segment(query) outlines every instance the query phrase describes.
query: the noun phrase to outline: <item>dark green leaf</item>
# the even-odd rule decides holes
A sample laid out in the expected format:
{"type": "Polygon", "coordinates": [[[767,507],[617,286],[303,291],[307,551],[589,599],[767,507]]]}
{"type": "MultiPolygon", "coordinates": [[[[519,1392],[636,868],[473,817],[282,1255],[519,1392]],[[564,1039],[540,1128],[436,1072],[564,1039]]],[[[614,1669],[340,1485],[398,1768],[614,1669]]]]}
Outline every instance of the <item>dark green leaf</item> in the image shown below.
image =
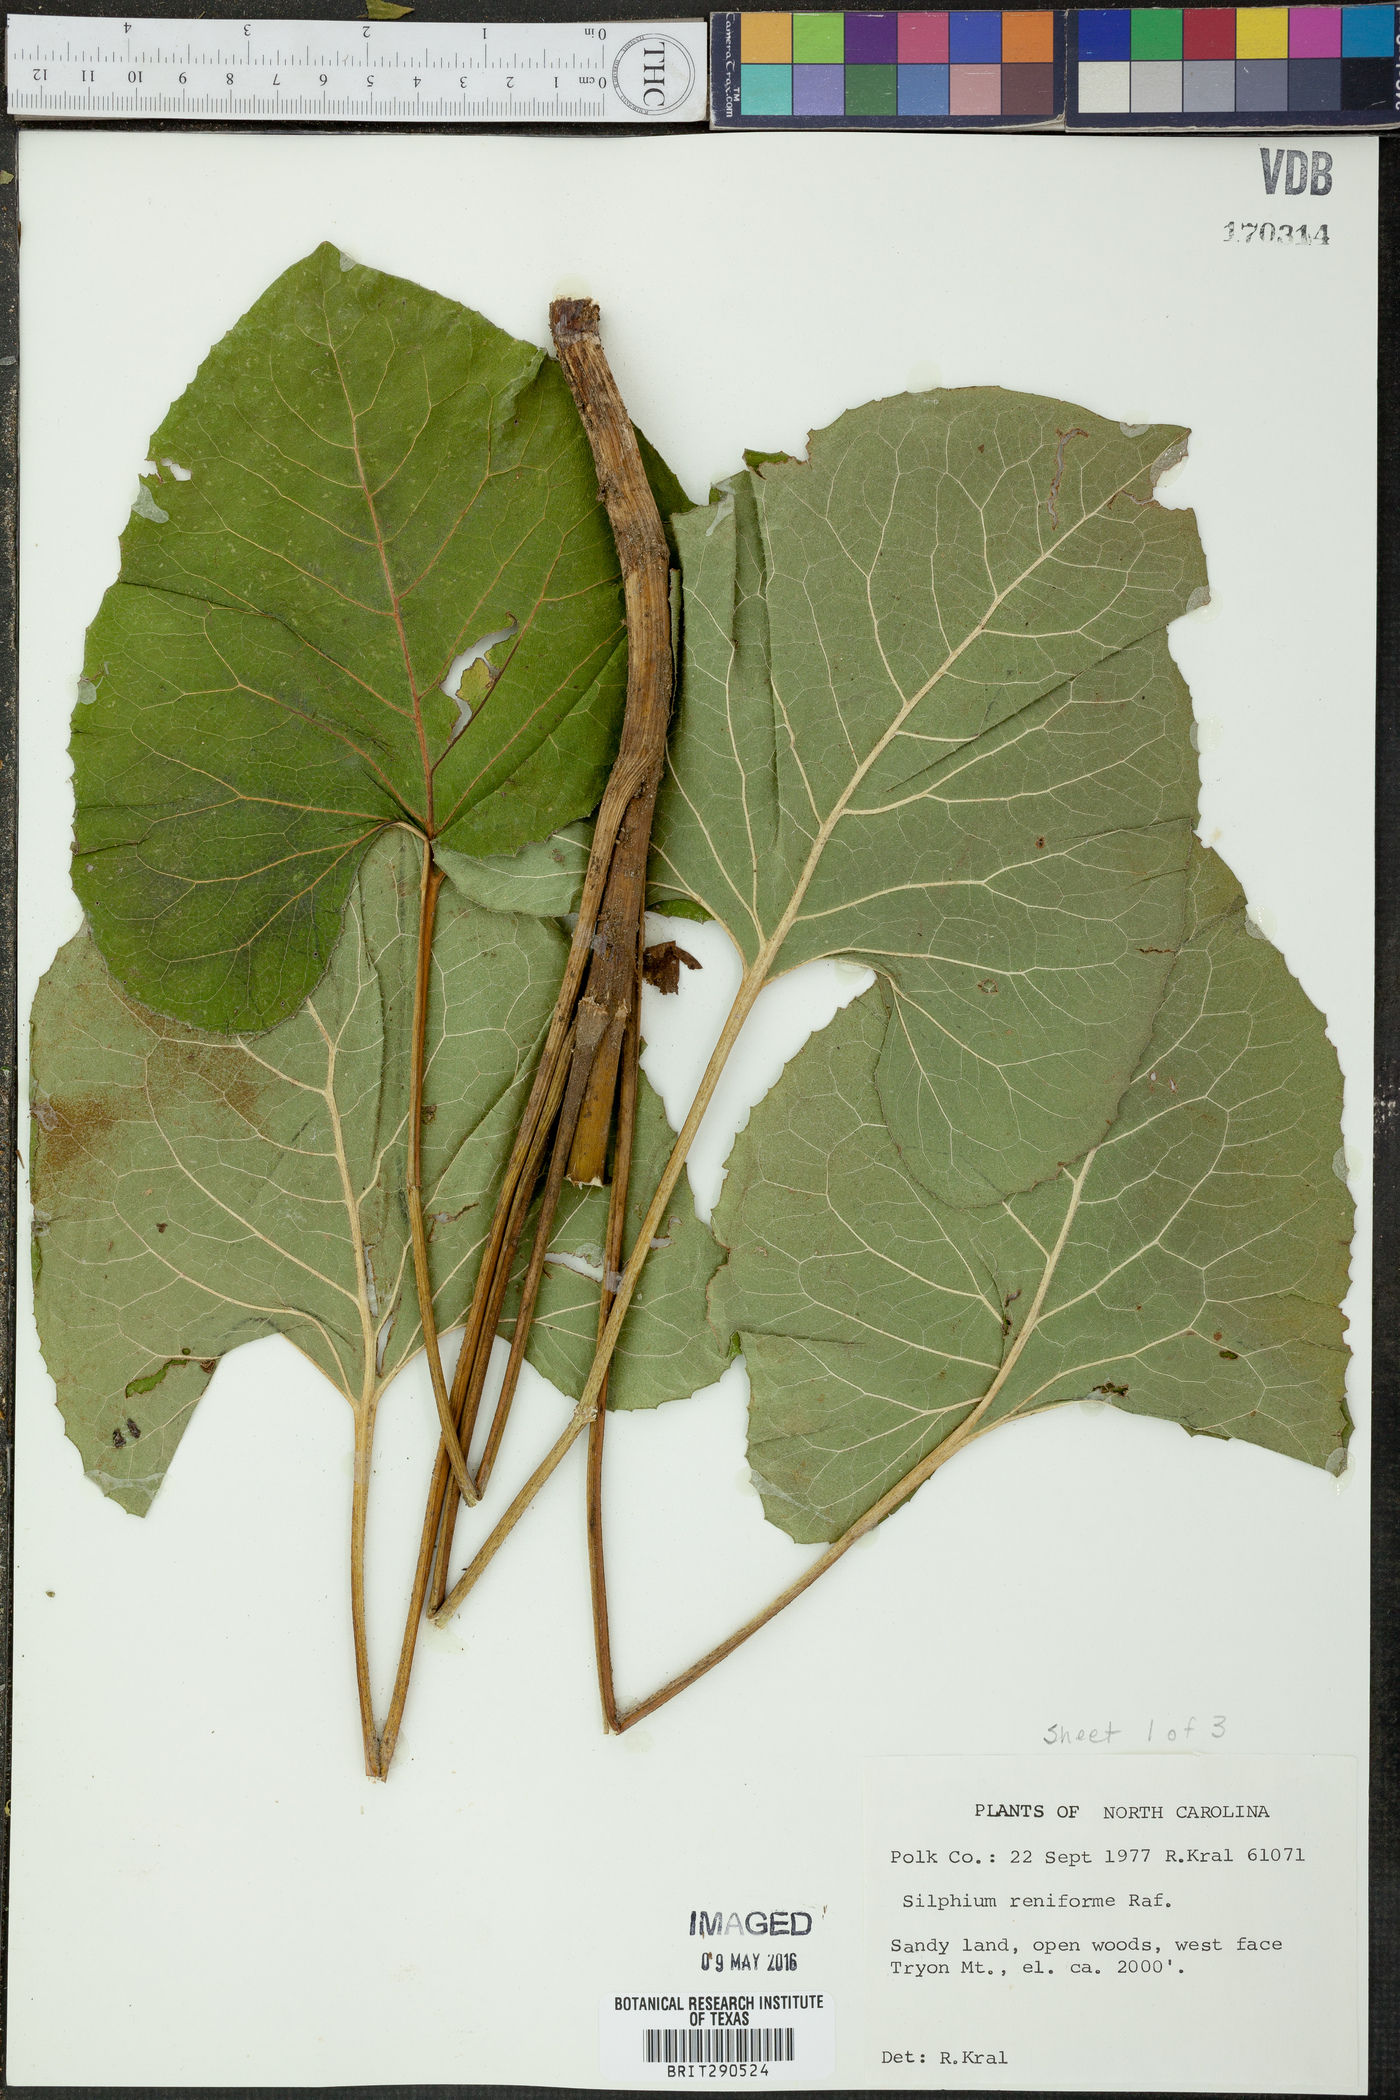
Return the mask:
{"type": "Polygon", "coordinates": [[[262,1028],[293,1012],[326,968],[354,872],[370,839],[400,820],[471,856],[509,853],[593,808],[612,757],[624,694],[626,637],[615,556],[588,445],[557,365],[467,310],[420,287],[352,264],[326,245],[282,276],[216,347],[150,443],[156,471],[144,481],[122,544],[122,570],[90,631],[73,742],[77,807],[74,879],[98,942],[121,983],[157,1010],[211,1029],[262,1028]],[[442,684],[458,655],[504,629],[495,680],[466,727],[442,684]]]}

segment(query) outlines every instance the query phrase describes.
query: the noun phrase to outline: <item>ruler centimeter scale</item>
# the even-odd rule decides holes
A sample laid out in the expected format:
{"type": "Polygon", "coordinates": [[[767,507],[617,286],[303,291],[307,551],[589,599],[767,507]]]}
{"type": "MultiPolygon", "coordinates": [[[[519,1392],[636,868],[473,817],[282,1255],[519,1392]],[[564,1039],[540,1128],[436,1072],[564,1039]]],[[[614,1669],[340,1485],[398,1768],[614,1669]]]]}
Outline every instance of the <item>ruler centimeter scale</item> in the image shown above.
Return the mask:
{"type": "Polygon", "coordinates": [[[8,112],[13,117],[371,122],[700,122],[708,113],[707,24],[703,21],[484,24],[132,19],[11,14],[7,22],[8,112]]]}

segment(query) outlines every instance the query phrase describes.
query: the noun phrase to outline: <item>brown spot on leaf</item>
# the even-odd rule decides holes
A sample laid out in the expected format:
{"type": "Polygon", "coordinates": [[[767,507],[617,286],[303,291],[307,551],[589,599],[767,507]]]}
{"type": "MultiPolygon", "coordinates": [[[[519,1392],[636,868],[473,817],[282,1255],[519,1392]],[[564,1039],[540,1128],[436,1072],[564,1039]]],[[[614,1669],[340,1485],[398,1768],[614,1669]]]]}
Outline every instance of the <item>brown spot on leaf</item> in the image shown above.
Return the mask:
{"type": "Polygon", "coordinates": [[[200,1368],[207,1374],[211,1374],[216,1369],[218,1360],[214,1358],[200,1359],[200,1368]]]}
{"type": "Polygon", "coordinates": [[[999,987],[996,981],[990,978],[978,981],[977,988],[979,992],[990,995],[996,995],[999,991],[999,987]]]}
{"type": "Polygon", "coordinates": [[[131,1436],[134,1440],[139,1440],[142,1432],[132,1417],[126,1418],[126,1427],[131,1436]]]}
{"type": "Polygon", "coordinates": [[[114,1128],[119,1118],[109,1097],[101,1093],[51,1100],[47,1105],[49,1121],[39,1124],[43,1134],[36,1149],[35,1193],[56,1187],[81,1188],[89,1177],[105,1136],[114,1128]]]}
{"type": "Polygon", "coordinates": [[[264,1089],[254,1082],[255,1069],[241,1050],[222,1044],[190,1042],[187,1037],[178,1044],[168,1043],[165,1047],[174,1065],[174,1071],[164,1068],[164,1059],[152,1066],[152,1091],[160,1095],[168,1089],[170,1095],[189,1096],[192,1080],[201,1080],[240,1120],[260,1130],[259,1115],[264,1089]]]}
{"type": "Polygon", "coordinates": [[[655,987],[663,996],[675,994],[679,988],[681,963],[690,971],[698,971],[702,965],[673,939],[648,947],[643,953],[643,974],[645,981],[655,987]]]}
{"type": "Polygon", "coordinates": [[[1035,846],[1037,850],[1044,850],[1046,845],[1046,839],[1044,835],[1036,837],[1035,846]]]}
{"type": "Polygon", "coordinates": [[[168,1222],[158,1222],[156,1228],[158,1233],[163,1234],[168,1228],[168,1222]]]}
{"type": "Polygon", "coordinates": [[[120,1428],[115,1428],[112,1433],[112,1443],[114,1448],[119,1450],[126,1447],[126,1438],[124,1437],[120,1428]]]}

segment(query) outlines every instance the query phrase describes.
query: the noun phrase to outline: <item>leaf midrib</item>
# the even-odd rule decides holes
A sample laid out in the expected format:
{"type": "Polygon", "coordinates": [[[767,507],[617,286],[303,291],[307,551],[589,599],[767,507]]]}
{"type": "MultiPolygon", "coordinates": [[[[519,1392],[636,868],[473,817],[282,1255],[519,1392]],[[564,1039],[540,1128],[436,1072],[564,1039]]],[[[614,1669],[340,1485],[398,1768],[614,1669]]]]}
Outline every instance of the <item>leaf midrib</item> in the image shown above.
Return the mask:
{"type": "Polygon", "coordinates": [[[360,447],[358,418],[346,380],[338,348],[333,340],[329,312],[323,292],[322,306],[326,319],[327,341],[350,420],[353,455],[363,498],[371,520],[375,543],[389,600],[411,702],[413,724],[423,773],[425,801],[423,819],[428,837],[434,836],[434,776],[423,722],[421,702],[397,590],[374,497],[365,468],[360,447]]]}

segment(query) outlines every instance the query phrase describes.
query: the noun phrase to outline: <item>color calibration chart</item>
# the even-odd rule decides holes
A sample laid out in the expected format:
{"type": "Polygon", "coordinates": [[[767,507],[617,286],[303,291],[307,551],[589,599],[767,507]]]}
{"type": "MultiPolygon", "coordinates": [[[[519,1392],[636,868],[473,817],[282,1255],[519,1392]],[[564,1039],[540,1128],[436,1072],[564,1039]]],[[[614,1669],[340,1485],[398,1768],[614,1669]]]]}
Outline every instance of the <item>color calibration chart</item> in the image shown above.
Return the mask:
{"type": "Polygon", "coordinates": [[[712,123],[750,128],[1059,128],[1064,108],[1064,11],[964,11],[840,13],[733,13],[712,16],[712,123]]]}
{"type": "Polygon", "coordinates": [[[1267,129],[1280,123],[1326,129],[1347,125],[1375,128],[1398,112],[1396,8],[1383,5],[1179,9],[1160,8],[1080,9],[1069,12],[1066,121],[1068,129],[1267,129]]]}
{"type": "Polygon", "coordinates": [[[1184,130],[1216,132],[1390,127],[1400,123],[1400,47],[1396,5],[1359,4],[1232,8],[1107,8],[1033,11],[735,12],[711,16],[711,123],[720,128],[1184,130]]]}

